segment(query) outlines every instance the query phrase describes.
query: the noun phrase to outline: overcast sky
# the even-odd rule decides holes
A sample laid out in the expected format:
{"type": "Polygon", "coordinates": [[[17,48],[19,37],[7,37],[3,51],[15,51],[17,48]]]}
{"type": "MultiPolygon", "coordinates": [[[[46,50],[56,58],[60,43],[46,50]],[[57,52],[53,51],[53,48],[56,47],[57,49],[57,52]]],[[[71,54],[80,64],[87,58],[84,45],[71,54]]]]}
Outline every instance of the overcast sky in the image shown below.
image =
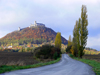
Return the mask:
{"type": "Polygon", "coordinates": [[[35,20],[36,21],[39,23],[42,23],[46,25],[46,27],[52,28],[53,30],[57,32],[61,32],[62,36],[66,38],[67,40],[68,38],[70,37],[68,36],[73,34],[73,30],[76,20],[78,20],[81,16],[81,9],[82,5],[86,5],[87,9],[88,19],[88,23],[89,21],[88,27],[89,33],[87,43],[87,47],[90,47],[95,49],[100,50],[100,0],[0,0],[0,38],[1,38],[7,34],[18,29],[18,27],[24,28],[29,26],[32,22],[33,24],[35,20]]]}

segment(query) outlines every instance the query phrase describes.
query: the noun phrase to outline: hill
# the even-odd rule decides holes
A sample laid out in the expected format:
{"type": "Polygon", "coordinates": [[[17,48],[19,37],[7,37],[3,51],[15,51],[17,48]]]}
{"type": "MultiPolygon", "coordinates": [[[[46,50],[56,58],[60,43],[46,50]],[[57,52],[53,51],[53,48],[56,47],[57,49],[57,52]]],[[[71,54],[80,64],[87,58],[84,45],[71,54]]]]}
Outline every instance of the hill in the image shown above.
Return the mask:
{"type": "Polygon", "coordinates": [[[96,51],[98,50],[92,48],[86,47],[84,51],[85,53],[86,54],[90,54],[88,55],[92,54],[91,55],[97,54],[96,55],[100,53],[100,51],[96,51]]]}
{"type": "MultiPolygon", "coordinates": [[[[0,44],[3,45],[12,44],[10,43],[14,44],[14,43],[22,45],[20,44],[29,44],[27,43],[35,44],[40,44],[44,42],[52,42],[50,41],[54,42],[55,38],[57,33],[53,30],[51,28],[43,27],[30,27],[32,28],[28,27],[26,28],[18,30],[20,31],[15,31],[7,34],[7,35],[0,39],[0,44]]],[[[62,42],[63,44],[67,44],[68,42],[65,38],[61,36],[62,42]]]]}

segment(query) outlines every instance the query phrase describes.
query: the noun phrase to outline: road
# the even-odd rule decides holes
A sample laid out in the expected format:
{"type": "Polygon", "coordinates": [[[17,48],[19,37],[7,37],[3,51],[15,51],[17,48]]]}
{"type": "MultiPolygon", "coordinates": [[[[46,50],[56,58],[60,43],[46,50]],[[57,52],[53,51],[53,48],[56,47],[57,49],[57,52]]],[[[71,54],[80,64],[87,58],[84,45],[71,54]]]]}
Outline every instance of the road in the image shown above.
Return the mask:
{"type": "Polygon", "coordinates": [[[60,62],[53,64],[49,65],[36,68],[34,68],[19,70],[14,71],[3,73],[5,74],[0,74],[1,75],[94,75],[96,74],[92,71],[92,67],[79,61],[75,60],[71,58],[66,54],[62,54],[62,57],[60,62]]]}

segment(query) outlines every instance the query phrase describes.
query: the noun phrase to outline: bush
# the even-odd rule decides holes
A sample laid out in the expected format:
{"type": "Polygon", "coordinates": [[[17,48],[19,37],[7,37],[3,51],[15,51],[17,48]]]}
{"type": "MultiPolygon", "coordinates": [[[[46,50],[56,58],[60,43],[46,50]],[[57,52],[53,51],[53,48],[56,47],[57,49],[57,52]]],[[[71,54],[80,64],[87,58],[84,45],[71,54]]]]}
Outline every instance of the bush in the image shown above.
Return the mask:
{"type": "Polygon", "coordinates": [[[56,53],[55,51],[53,58],[56,60],[58,57],[57,51],[56,53]]]}
{"type": "Polygon", "coordinates": [[[72,46],[71,44],[70,47],[69,45],[66,49],[66,52],[71,53],[70,50],[72,46]]]}
{"type": "Polygon", "coordinates": [[[61,52],[60,49],[57,48],[53,46],[49,45],[44,45],[41,47],[39,47],[34,50],[34,56],[36,56],[38,58],[46,59],[50,58],[53,59],[54,57],[55,51],[57,53],[57,57],[60,57],[61,52]]]}
{"type": "Polygon", "coordinates": [[[73,58],[74,56],[75,55],[69,54],[69,56],[73,58]]]}

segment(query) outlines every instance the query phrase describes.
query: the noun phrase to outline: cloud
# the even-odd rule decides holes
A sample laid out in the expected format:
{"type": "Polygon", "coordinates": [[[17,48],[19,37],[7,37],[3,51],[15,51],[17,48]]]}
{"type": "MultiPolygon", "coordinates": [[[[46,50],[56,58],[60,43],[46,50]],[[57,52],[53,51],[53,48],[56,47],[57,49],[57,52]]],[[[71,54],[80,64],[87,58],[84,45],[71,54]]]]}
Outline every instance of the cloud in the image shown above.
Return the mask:
{"type": "MultiPolygon", "coordinates": [[[[54,1],[50,0],[46,1],[48,0],[33,0],[33,2],[34,2],[38,5],[42,7],[47,10],[49,10],[47,9],[49,6],[49,9],[53,8],[53,10],[56,10],[57,12],[58,13],[54,14],[56,18],[52,17],[49,17],[49,15],[45,15],[48,17],[46,20],[53,18],[52,21],[54,24],[53,20],[54,21],[56,22],[56,20],[58,24],[56,25],[60,26],[61,22],[60,20],[62,19],[62,22],[67,24],[71,23],[69,27],[70,27],[74,25],[76,20],[81,16],[81,8],[82,4],[87,6],[88,15],[89,27],[92,28],[97,29],[98,27],[100,28],[99,22],[100,23],[99,21],[100,17],[98,14],[100,13],[100,9],[99,11],[100,7],[100,0],[52,0],[54,1]],[[66,23],[65,21],[66,19],[66,23]]],[[[62,24],[63,26],[66,24],[62,24]]],[[[50,21],[49,22],[50,24],[50,21]]]]}
{"type": "MultiPolygon", "coordinates": [[[[12,0],[11,1],[1,0],[2,2],[1,10],[2,9],[3,9],[1,13],[0,14],[3,14],[1,15],[0,16],[1,16],[0,21],[1,24],[9,24],[18,22],[24,20],[28,20],[30,18],[34,20],[36,20],[34,19],[38,20],[42,22],[42,21],[44,22],[46,18],[46,23],[49,24],[50,22],[54,23],[55,21],[56,25],[54,26],[60,26],[61,22],[64,27],[65,24],[63,23],[69,24],[67,23],[71,23],[69,27],[73,26],[74,25],[76,20],[80,17],[81,11],[81,6],[82,4],[86,4],[89,6],[87,7],[91,7],[89,9],[95,6],[92,6],[95,5],[96,8],[99,2],[99,0],[90,0],[92,1],[88,0],[89,1],[83,0],[69,0],[71,1],[67,0],[53,0],[55,1],[49,0],[20,0],[22,1],[18,0],[15,0],[15,2],[12,0]],[[59,25],[56,24],[58,23],[59,25]],[[32,18],[30,17],[34,17],[32,18]]],[[[95,15],[93,16],[94,13],[92,13],[92,16],[90,13],[89,17],[89,21],[93,20],[91,21],[93,22],[94,20],[94,19],[90,17],[99,17],[97,16],[99,15],[95,15]]],[[[98,26],[98,27],[99,27],[99,25],[99,21],[97,20],[94,21],[97,23],[98,23],[98,24],[96,24],[94,25],[98,25],[96,26],[94,26],[92,22],[92,24],[90,23],[88,23],[92,25],[90,26],[93,27],[93,28],[98,26]]],[[[96,13],[98,14],[100,12],[96,13]]]]}
{"type": "Polygon", "coordinates": [[[88,26],[89,32],[88,45],[86,46],[95,46],[97,45],[99,48],[99,45],[93,43],[95,41],[90,41],[93,40],[99,39],[100,35],[99,37],[100,30],[99,32],[100,26],[100,14],[100,0],[0,0],[0,37],[3,37],[5,33],[6,34],[15,30],[17,30],[18,27],[25,28],[23,27],[27,27],[31,24],[29,23],[34,23],[35,19],[38,22],[43,23],[48,27],[49,27],[56,31],[57,32],[59,31],[67,40],[69,35],[72,35],[74,26],[77,19],[78,20],[80,16],[81,18],[81,7],[82,5],[86,5],[87,7],[88,20],[89,24],[88,26]]]}
{"type": "Polygon", "coordinates": [[[90,47],[95,49],[100,50],[100,34],[98,34],[98,35],[93,37],[89,37],[87,41],[87,47],[90,47]]]}
{"type": "Polygon", "coordinates": [[[4,25],[14,23],[21,21],[26,18],[27,18],[28,15],[27,14],[25,11],[26,11],[24,7],[19,4],[16,0],[15,1],[11,0],[12,1],[3,0],[5,1],[1,0],[2,2],[1,1],[2,4],[0,6],[0,25],[4,25]]]}

